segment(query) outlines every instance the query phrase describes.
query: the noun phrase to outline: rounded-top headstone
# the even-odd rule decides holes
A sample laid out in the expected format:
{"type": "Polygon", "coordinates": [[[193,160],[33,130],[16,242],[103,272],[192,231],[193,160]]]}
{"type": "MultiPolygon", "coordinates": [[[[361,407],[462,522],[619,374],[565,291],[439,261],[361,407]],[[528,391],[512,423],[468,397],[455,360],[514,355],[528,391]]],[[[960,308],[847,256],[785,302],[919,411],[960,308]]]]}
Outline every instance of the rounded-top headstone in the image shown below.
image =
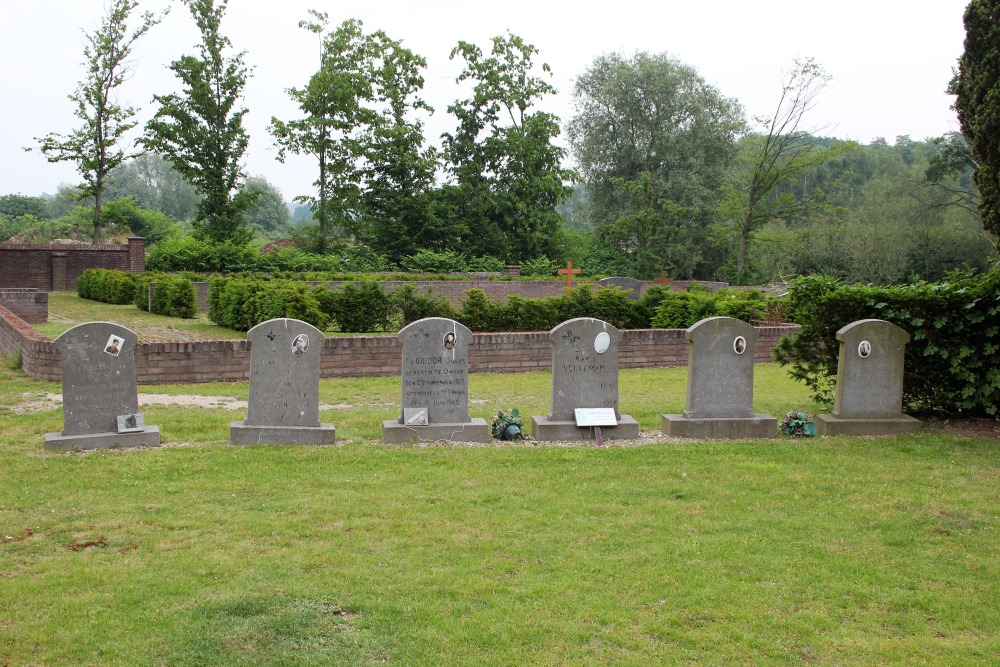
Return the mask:
{"type": "Polygon", "coordinates": [[[865,319],[848,324],[839,330],[836,335],[841,344],[838,365],[838,376],[833,415],[842,418],[871,419],[895,418],[902,414],[902,400],[905,347],[911,336],[897,325],[879,319],[865,319]]]}
{"type": "Polygon", "coordinates": [[[125,327],[112,322],[91,322],[76,326],[66,331],[55,340],[55,346],[61,354],[64,424],[62,435],[67,436],[117,432],[118,428],[118,416],[138,413],[138,401],[134,349],[138,339],[137,334],[125,327]]]}
{"type": "Polygon", "coordinates": [[[403,423],[403,411],[410,409],[427,409],[427,424],[448,423],[467,423],[471,421],[468,406],[468,356],[472,333],[466,326],[452,319],[435,317],[415,321],[400,330],[397,336],[403,347],[401,374],[401,414],[399,423],[403,423]]]}
{"type": "Polygon", "coordinates": [[[756,329],[747,322],[729,317],[710,317],[700,321],[685,331],[685,338],[690,342],[687,405],[683,415],[690,419],[727,418],[745,418],[752,417],[754,350],[758,334],[756,329]]]}
{"type": "Polygon", "coordinates": [[[614,408],[616,418],[620,416],[618,405],[618,353],[622,332],[609,323],[593,318],[576,318],[561,323],[548,333],[553,346],[552,410],[548,418],[553,421],[574,421],[576,408],[614,408]]]}
{"type": "Polygon", "coordinates": [[[318,396],[320,357],[326,336],[317,328],[306,322],[289,318],[277,318],[259,324],[248,331],[247,336],[251,349],[250,390],[246,426],[284,426],[319,427],[318,396]]]}

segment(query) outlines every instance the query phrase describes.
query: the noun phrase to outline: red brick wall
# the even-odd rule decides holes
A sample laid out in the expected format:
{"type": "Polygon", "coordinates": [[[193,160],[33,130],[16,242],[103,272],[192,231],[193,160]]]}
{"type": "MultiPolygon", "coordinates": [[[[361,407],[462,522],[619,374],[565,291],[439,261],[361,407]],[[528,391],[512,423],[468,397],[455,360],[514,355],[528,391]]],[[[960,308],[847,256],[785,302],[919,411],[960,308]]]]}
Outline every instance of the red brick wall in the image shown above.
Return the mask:
{"type": "Polygon", "coordinates": [[[46,322],[48,317],[48,293],[40,291],[36,288],[0,288],[0,303],[26,322],[33,323],[46,322]]]}
{"type": "Polygon", "coordinates": [[[58,291],[70,291],[74,289],[76,280],[83,271],[89,268],[100,268],[139,272],[144,271],[144,238],[131,238],[128,245],[99,244],[43,245],[0,243],[0,287],[33,287],[45,292],[58,291]]]}
{"type": "MultiPolygon", "coordinates": [[[[138,382],[142,384],[190,383],[245,380],[249,378],[250,349],[246,340],[140,343],[135,350],[138,382]]],[[[321,356],[320,373],[323,378],[342,377],[390,376],[400,374],[401,348],[396,336],[327,337],[321,356]]],[[[469,353],[470,372],[519,372],[550,369],[552,357],[551,346],[546,332],[475,334],[469,353]]],[[[620,368],[683,366],[688,363],[688,345],[683,336],[683,330],[669,329],[625,330],[619,352],[620,368]]],[[[21,347],[24,371],[31,377],[58,380],[60,375],[60,356],[51,341],[41,335],[6,308],[0,305],[0,350],[9,355],[17,347],[21,347]]],[[[755,350],[755,360],[770,361],[770,351],[782,335],[797,332],[797,324],[775,327],[758,327],[759,336],[755,350]]]]}

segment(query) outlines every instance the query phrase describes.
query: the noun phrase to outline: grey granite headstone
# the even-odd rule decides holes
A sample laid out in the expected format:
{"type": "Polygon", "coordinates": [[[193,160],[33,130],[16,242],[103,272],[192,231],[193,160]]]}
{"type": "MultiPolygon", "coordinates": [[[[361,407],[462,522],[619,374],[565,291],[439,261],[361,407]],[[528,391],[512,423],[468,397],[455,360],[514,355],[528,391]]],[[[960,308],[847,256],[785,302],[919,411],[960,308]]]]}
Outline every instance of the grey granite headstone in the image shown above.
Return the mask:
{"type": "Polygon", "coordinates": [[[909,334],[897,325],[877,319],[867,319],[854,322],[840,329],[836,335],[840,344],[834,413],[817,415],[817,430],[822,435],[859,434],[878,435],[911,432],[920,428],[920,421],[902,413],[902,400],[905,346],[910,340],[909,334]]]}
{"type": "Polygon", "coordinates": [[[753,413],[753,396],[754,349],[758,334],[753,326],[738,319],[726,317],[712,317],[700,321],[685,331],[685,337],[689,344],[688,381],[685,410],[681,415],[662,414],[662,429],[667,435],[690,438],[722,439],[775,437],[777,433],[777,420],[769,415],[753,413]]]}
{"type": "Polygon", "coordinates": [[[609,439],[636,438],[639,433],[638,423],[630,416],[620,414],[618,407],[618,353],[622,332],[602,320],[591,318],[576,318],[562,323],[548,332],[553,348],[551,411],[549,416],[532,416],[532,436],[538,440],[570,440],[595,439],[594,428],[577,426],[575,412],[579,408],[613,408],[618,425],[602,427],[603,437],[609,439]]]}
{"type": "Polygon", "coordinates": [[[320,355],[325,341],[325,335],[311,324],[296,319],[278,318],[259,324],[246,333],[251,349],[249,398],[247,420],[231,422],[230,443],[236,445],[259,444],[335,444],[335,426],[319,421],[318,404],[320,355]]]}
{"type": "Polygon", "coordinates": [[[597,281],[601,287],[618,287],[628,292],[629,299],[638,301],[641,297],[641,292],[642,282],[636,279],[629,277],[609,277],[597,281]]]}
{"type": "Polygon", "coordinates": [[[468,362],[469,346],[472,341],[472,332],[462,324],[447,318],[432,317],[416,321],[403,328],[397,336],[402,345],[401,386],[401,410],[399,420],[383,420],[383,440],[387,443],[446,440],[464,442],[488,442],[489,430],[484,418],[470,418],[468,403],[468,362]]]}
{"type": "Polygon", "coordinates": [[[44,448],[52,450],[90,449],[114,447],[160,446],[159,428],[155,426],[132,427],[139,422],[135,356],[136,334],[123,326],[108,322],[91,322],[71,328],[56,339],[55,344],[61,355],[64,425],[62,433],[50,433],[45,436],[44,448]],[[129,427],[119,431],[119,416],[123,425],[127,423],[129,427]]]}

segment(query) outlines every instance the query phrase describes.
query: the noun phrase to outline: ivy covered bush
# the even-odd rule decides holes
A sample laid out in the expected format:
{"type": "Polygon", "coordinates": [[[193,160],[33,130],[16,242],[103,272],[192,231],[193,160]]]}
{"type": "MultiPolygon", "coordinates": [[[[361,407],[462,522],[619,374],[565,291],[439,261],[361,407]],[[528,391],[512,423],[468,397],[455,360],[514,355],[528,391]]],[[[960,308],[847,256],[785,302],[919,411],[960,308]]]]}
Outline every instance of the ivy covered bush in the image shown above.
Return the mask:
{"type": "Polygon", "coordinates": [[[83,298],[116,305],[134,303],[136,291],[140,285],[140,279],[138,275],[118,270],[100,269],[87,269],[78,278],[76,284],[77,295],[83,298]]]}
{"type": "Polygon", "coordinates": [[[903,401],[907,409],[913,411],[941,411],[957,415],[997,417],[1000,404],[1000,270],[983,274],[968,272],[957,273],[938,283],[921,283],[884,288],[867,285],[847,285],[835,279],[818,276],[801,277],[792,283],[784,312],[785,318],[802,326],[799,334],[783,338],[772,354],[779,363],[790,366],[790,375],[809,386],[818,400],[832,402],[840,348],[835,333],[842,327],[861,319],[881,319],[900,326],[911,335],[905,354],[903,401]]]}

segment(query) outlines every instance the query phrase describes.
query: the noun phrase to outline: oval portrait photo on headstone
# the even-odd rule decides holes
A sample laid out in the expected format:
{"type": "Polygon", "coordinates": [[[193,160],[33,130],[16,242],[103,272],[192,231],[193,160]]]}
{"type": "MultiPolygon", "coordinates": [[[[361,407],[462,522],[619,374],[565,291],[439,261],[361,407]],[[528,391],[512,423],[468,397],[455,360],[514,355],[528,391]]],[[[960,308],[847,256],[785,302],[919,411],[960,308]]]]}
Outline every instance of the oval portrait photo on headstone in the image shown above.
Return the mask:
{"type": "Polygon", "coordinates": [[[858,349],[858,353],[861,358],[866,358],[871,355],[872,350],[871,343],[866,340],[862,340],[859,344],[858,349]]]}
{"type": "Polygon", "coordinates": [[[733,347],[735,354],[742,355],[746,350],[747,344],[745,338],[742,336],[737,336],[734,340],[733,347]]]}
{"type": "Polygon", "coordinates": [[[454,332],[447,332],[444,337],[444,347],[449,350],[454,349],[456,344],[456,336],[454,332]]]}
{"type": "Polygon", "coordinates": [[[121,348],[124,343],[124,339],[118,336],[111,335],[108,340],[105,347],[104,352],[116,357],[118,357],[121,351],[121,348]]]}
{"type": "Polygon", "coordinates": [[[608,350],[611,341],[610,336],[607,332],[601,332],[595,337],[594,348],[598,354],[603,354],[608,350]]]}
{"type": "Polygon", "coordinates": [[[293,340],[291,344],[291,351],[294,356],[302,356],[308,348],[309,344],[309,339],[307,334],[298,334],[293,340]]]}

